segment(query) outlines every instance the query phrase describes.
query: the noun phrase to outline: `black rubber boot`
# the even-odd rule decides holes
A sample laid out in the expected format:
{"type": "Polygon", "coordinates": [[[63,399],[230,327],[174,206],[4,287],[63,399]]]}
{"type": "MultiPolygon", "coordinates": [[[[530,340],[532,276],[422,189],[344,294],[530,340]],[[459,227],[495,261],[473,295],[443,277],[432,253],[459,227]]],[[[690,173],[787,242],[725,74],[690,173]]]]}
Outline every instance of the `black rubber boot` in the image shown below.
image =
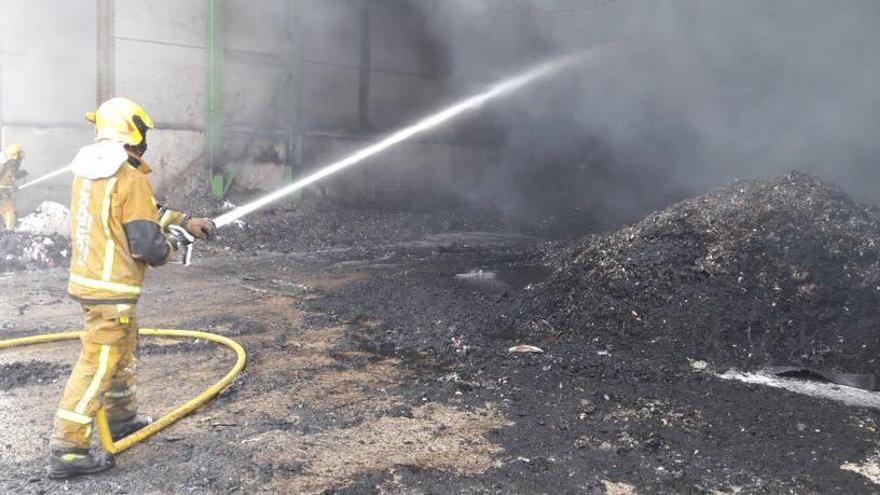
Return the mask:
{"type": "Polygon", "coordinates": [[[111,436],[114,442],[122,439],[153,423],[153,419],[148,416],[137,415],[129,420],[118,422],[110,422],[109,425],[111,436]]]}
{"type": "Polygon", "coordinates": [[[50,452],[49,475],[50,479],[64,479],[81,475],[94,474],[106,471],[112,468],[115,464],[113,455],[103,450],[91,452],[87,449],[72,449],[54,450],[50,452]]]}

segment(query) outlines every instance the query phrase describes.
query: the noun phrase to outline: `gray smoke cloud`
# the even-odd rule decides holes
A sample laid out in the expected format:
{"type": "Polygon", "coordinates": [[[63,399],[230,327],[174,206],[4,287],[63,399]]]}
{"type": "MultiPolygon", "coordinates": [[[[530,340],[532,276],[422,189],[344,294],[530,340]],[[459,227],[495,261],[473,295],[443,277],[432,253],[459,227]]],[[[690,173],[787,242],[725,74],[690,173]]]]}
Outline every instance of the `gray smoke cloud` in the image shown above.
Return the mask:
{"type": "Polygon", "coordinates": [[[424,0],[419,3],[438,40],[445,47],[451,87],[459,93],[542,58],[612,43],[599,69],[576,71],[488,110],[480,120],[461,127],[460,135],[493,140],[503,145],[503,170],[484,185],[484,191],[525,217],[571,217],[574,230],[615,225],[680,198],[740,178],[762,178],[795,169],[811,172],[838,184],[858,199],[870,202],[880,201],[880,83],[880,28],[880,3],[869,0],[824,1],[816,0],[424,0]]]}

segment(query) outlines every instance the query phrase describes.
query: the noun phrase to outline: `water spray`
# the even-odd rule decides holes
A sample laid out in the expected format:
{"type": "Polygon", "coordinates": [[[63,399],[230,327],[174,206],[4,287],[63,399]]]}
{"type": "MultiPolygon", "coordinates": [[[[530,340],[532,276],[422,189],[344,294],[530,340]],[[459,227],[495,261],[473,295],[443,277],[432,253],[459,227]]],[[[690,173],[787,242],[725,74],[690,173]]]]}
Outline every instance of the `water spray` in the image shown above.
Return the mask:
{"type": "MultiPolygon", "coordinates": [[[[217,227],[223,227],[288,195],[340,171],[360,163],[367,159],[415,136],[445,123],[468,111],[478,108],[490,100],[510,94],[540,79],[551,76],[585,58],[584,53],[566,56],[535,66],[520,74],[496,84],[484,92],[468,98],[395,133],[339,161],[329,165],[291,184],[217,217],[214,221],[217,227]]],[[[65,173],[72,168],[68,165],[21,185],[17,189],[22,190],[43,182],[65,173]]]]}
{"type": "Polygon", "coordinates": [[[219,216],[214,221],[217,227],[223,227],[288,195],[320,180],[359,163],[370,157],[388,149],[419,134],[439,126],[466,112],[477,108],[495,98],[509,94],[531,83],[559,72],[564,69],[583,59],[583,54],[565,56],[537,66],[495,85],[484,92],[466,99],[450,107],[396,132],[378,142],[367,147],[342,160],[338,161],[278,190],[219,216]]]}
{"type": "Polygon", "coordinates": [[[60,175],[70,170],[71,169],[70,164],[59,169],[54,171],[35,179],[28,182],[18,187],[18,190],[22,190],[55,177],[60,175]]]}

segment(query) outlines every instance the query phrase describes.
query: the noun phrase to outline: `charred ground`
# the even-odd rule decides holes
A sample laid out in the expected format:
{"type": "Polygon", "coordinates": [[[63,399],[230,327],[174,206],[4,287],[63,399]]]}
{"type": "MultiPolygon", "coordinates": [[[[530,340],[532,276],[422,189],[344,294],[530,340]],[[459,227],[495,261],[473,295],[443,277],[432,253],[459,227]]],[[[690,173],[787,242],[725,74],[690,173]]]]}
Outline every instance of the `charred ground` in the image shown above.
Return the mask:
{"type": "MultiPolygon", "coordinates": [[[[156,271],[142,309],[146,324],[208,329],[242,340],[252,357],[242,380],[202,411],[124,456],[113,474],[69,483],[67,490],[85,493],[127,487],[127,491],[374,493],[876,493],[870,478],[879,448],[877,412],[762,387],[717,379],[713,372],[726,366],[752,366],[791,361],[869,372],[876,347],[868,330],[873,302],[875,214],[809,176],[793,175],[768,182],[740,183],[676,205],[621,231],[547,244],[533,239],[495,233],[465,233],[430,222],[421,227],[397,228],[387,216],[371,221],[368,213],[344,213],[349,233],[387,228],[387,243],[359,233],[337,243],[255,247],[250,240],[273,232],[289,239],[322,223],[320,209],[308,223],[284,215],[263,217],[233,234],[224,234],[190,272],[172,268],[156,271]],[[544,354],[515,355],[507,348],[520,343],[540,346],[544,354]],[[709,369],[696,371],[688,359],[709,360],[709,369]],[[825,326],[810,321],[828,313],[825,326]]],[[[225,357],[206,345],[149,342],[143,355],[145,403],[158,410],[190,396],[224,369],[225,357]],[[163,387],[165,370],[185,366],[205,373],[171,391],[163,387]]],[[[54,291],[63,291],[63,272],[22,274],[15,297],[32,300],[31,291],[43,291],[48,306],[3,312],[16,334],[50,330],[77,317],[76,305],[56,302],[54,291]]],[[[41,449],[37,446],[0,459],[0,485],[11,492],[52,492],[61,487],[40,477],[41,449]]],[[[56,384],[29,383],[0,396],[0,403],[47,416],[23,430],[34,439],[47,434],[56,384]]],[[[50,360],[23,354],[10,367],[50,360]]]]}
{"type": "MultiPolygon", "coordinates": [[[[785,364],[851,372],[876,373],[878,346],[874,329],[878,299],[878,249],[880,221],[876,210],[856,204],[839,191],[810,176],[796,173],[771,181],[741,182],[675,205],[620,231],[550,244],[438,253],[422,265],[354,284],[314,303],[317,313],[335,315],[354,323],[382,316],[382,325],[351,332],[351,346],[395,356],[406,356],[421,370],[427,362],[445,374],[422,392],[430,400],[479,402],[499,399],[518,426],[498,433],[509,453],[529,461],[498,469],[497,492],[540,492],[546,486],[586,487],[590,478],[619,471],[631,473],[648,493],[707,492],[727,485],[754,491],[859,491],[860,481],[847,486],[836,473],[848,457],[869,452],[875,442],[874,433],[852,431],[852,424],[875,420],[875,414],[754,386],[720,383],[709,373],[695,373],[690,360],[707,359],[715,371],[730,366],[746,368],[785,364]],[[548,351],[545,355],[512,358],[506,348],[521,343],[537,345],[548,351]],[[515,278],[511,284],[497,278],[504,273],[534,273],[536,263],[551,272],[546,279],[515,278]],[[455,277],[474,270],[497,274],[495,279],[455,277]]],[[[459,479],[447,489],[460,489],[459,479]]]]}

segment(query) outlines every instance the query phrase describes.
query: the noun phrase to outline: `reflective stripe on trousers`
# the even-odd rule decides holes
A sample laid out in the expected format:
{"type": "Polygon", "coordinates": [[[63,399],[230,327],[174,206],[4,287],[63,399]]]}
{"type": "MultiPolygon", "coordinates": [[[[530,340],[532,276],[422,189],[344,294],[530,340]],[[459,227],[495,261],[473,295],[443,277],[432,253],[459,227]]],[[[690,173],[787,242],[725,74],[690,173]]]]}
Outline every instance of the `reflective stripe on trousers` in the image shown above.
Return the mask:
{"type": "Polygon", "coordinates": [[[137,331],[133,306],[125,304],[109,305],[84,305],[85,321],[85,331],[82,337],[82,351],[68,381],[57,411],[51,445],[55,448],[88,448],[92,429],[92,421],[100,407],[105,407],[110,421],[123,421],[135,415],[137,406],[135,394],[137,331]]]}

